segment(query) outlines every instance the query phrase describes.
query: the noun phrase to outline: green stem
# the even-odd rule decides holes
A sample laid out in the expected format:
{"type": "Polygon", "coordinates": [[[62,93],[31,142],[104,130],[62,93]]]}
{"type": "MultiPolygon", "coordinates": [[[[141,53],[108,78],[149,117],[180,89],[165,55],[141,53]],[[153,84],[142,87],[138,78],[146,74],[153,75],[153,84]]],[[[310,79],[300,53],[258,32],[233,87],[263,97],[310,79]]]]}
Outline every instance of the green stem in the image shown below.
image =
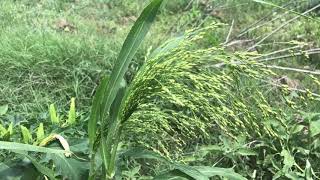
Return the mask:
{"type": "Polygon", "coordinates": [[[112,147],[110,160],[108,165],[109,169],[108,170],[110,171],[106,172],[111,176],[114,176],[115,172],[116,164],[117,151],[120,139],[121,129],[122,128],[116,128],[119,130],[116,130],[115,135],[115,139],[112,147]]]}
{"type": "MultiPolygon", "coordinates": [[[[102,173],[106,175],[106,180],[107,178],[107,172],[106,174],[108,167],[108,162],[110,158],[110,154],[108,148],[106,147],[108,147],[105,139],[103,127],[105,126],[102,126],[101,129],[101,138],[100,142],[101,150],[101,155],[103,162],[102,171],[103,169],[102,173]]],[[[103,122],[102,124],[104,124],[103,122]]],[[[107,138],[108,140],[108,137],[107,138]]]]}
{"type": "Polygon", "coordinates": [[[120,133],[119,124],[117,120],[115,120],[110,127],[109,130],[107,137],[106,144],[106,152],[108,153],[107,176],[111,178],[115,175],[115,163],[117,147],[119,142],[119,137],[120,133]]]}
{"type": "Polygon", "coordinates": [[[89,179],[90,180],[94,180],[95,176],[95,153],[94,151],[91,155],[90,164],[89,179]]]}

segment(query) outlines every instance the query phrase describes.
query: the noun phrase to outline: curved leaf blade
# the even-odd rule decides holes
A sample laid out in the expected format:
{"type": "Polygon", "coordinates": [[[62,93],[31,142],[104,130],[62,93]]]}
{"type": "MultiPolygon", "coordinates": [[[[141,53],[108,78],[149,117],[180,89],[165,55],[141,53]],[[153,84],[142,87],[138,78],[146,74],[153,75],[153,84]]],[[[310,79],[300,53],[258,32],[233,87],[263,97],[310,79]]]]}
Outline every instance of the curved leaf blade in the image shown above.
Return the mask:
{"type": "Polygon", "coordinates": [[[33,145],[18,143],[12,142],[0,141],[0,150],[5,150],[20,151],[39,152],[44,153],[59,154],[70,153],[70,152],[63,150],[48,148],[33,145]]]}
{"type": "Polygon", "coordinates": [[[179,164],[176,164],[174,165],[175,169],[176,169],[189,176],[196,180],[209,180],[209,177],[204,174],[197,169],[191,166],[179,164]]]}
{"type": "Polygon", "coordinates": [[[205,175],[209,178],[215,176],[219,176],[227,178],[231,180],[246,180],[246,178],[245,178],[239,174],[234,172],[232,169],[226,168],[213,167],[207,166],[194,166],[194,168],[198,170],[200,172],[205,175]]]}
{"type": "Polygon", "coordinates": [[[61,174],[64,178],[69,179],[75,179],[75,180],[79,179],[83,179],[84,175],[85,177],[89,168],[87,162],[83,162],[70,158],[66,158],[64,155],[60,154],[48,154],[47,157],[52,160],[54,164],[56,167],[57,173],[61,174]]]}
{"type": "Polygon", "coordinates": [[[108,78],[107,76],[103,78],[100,85],[98,86],[97,91],[93,99],[93,105],[92,103],[90,118],[88,124],[88,133],[89,139],[90,149],[93,150],[94,143],[96,138],[97,128],[97,123],[100,118],[101,110],[100,111],[101,101],[103,97],[103,90],[106,89],[108,82],[108,78]]]}
{"type": "Polygon", "coordinates": [[[26,154],[20,153],[24,156],[29,159],[38,171],[43,174],[47,176],[52,180],[55,180],[56,179],[55,176],[54,172],[52,170],[41,164],[35,159],[32,157],[26,154]]]}
{"type": "Polygon", "coordinates": [[[102,103],[103,114],[108,112],[116,96],[121,84],[122,79],[125,73],[126,72],[131,61],[149,30],[161,5],[163,0],[153,0],[143,11],[131,29],[126,39],[118,56],[117,60],[111,73],[110,80],[107,87],[104,92],[104,97],[102,103]]]}

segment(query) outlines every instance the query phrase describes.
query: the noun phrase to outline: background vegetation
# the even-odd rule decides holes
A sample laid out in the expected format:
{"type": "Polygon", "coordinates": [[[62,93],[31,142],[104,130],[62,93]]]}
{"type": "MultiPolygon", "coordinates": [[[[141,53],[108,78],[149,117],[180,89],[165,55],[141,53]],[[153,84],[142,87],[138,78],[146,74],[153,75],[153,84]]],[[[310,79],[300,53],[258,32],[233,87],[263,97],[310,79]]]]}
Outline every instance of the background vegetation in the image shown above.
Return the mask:
{"type": "MultiPolygon", "coordinates": [[[[304,1],[268,1],[285,8],[283,9],[260,1],[238,0],[220,1],[216,0],[168,1],[162,6],[154,24],[135,56],[125,75],[125,81],[133,86],[133,94],[124,109],[131,115],[123,129],[124,133],[119,148],[120,153],[131,147],[142,147],[151,150],[167,160],[203,169],[210,166],[225,168],[249,179],[292,178],[304,178],[315,179],[320,176],[319,125],[319,57],[320,34],[319,1],[314,0],[304,1]],[[183,38],[184,44],[157,57],[155,53],[167,40],[183,38]],[[144,64],[146,64],[135,80],[134,77],[144,64]],[[233,64],[234,59],[244,64],[233,64]],[[304,13],[312,8],[312,12],[304,13]]],[[[53,134],[59,134],[69,142],[71,150],[77,156],[76,160],[53,155],[35,156],[42,163],[54,170],[57,178],[80,179],[78,171],[69,176],[61,161],[67,159],[72,166],[71,170],[77,169],[84,174],[89,171],[87,129],[93,97],[103,75],[109,75],[120,51],[121,46],[131,27],[149,1],[145,0],[128,1],[86,0],[77,1],[27,0],[12,1],[1,0],[0,7],[0,100],[1,140],[40,145],[40,141],[53,134]],[[76,109],[70,108],[70,101],[74,96],[76,109]],[[44,133],[40,130],[41,122],[44,127],[44,133]]],[[[148,179],[160,176],[165,170],[178,169],[173,165],[162,164],[160,159],[146,160],[127,158],[125,153],[119,159],[119,177],[130,179],[148,179]]],[[[7,175],[8,179],[15,177],[19,178],[44,177],[37,174],[32,158],[28,160],[4,151],[0,155],[1,162],[0,173],[7,175]],[[26,169],[33,174],[22,175],[26,169]]],[[[53,147],[60,146],[57,141],[44,146],[53,147]]],[[[195,178],[187,174],[185,178],[195,178]]]]}

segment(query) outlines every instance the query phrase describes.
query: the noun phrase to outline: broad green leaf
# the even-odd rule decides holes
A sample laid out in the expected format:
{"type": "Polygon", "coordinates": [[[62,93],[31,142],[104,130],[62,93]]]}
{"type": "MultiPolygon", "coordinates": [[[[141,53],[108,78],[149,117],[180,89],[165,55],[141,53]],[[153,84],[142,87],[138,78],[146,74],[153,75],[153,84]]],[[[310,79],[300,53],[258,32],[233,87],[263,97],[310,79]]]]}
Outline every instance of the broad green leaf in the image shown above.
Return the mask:
{"type": "Polygon", "coordinates": [[[56,179],[54,174],[53,170],[52,170],[41,164],[35,159],[30,156],[26,154],[21,153],[19,153],[23,155],[30,160],[37,170],[41,173],[45,175],[51,179],[49,180],[54,180],[56,179]]]}
{"type": "MultiPolygon", "coordinates": [[[[37,179],[41,173],[38,171],[32,163],[25,164],[22,166],[21,161],[11,161],[8,159],[7,158],[8,161],[2,164],[0,164],[0,179],[7,180],[29,180],[37,179]]],[[[19,158],[26,158],[23,156],[19,156],[19,158]]]]}
{"type": "Polygon", "coordinates": [[[87,138],[83,139],[75,138],[69,138],[68,141],[69,139],[70,146],[70,150],[73,152],[86,153],[87,155],[88,151],[88,143],[89,143],[87,138]]]}
{"type": "Polygon", "coordinates": [[[283,149],[280,155],[284,157],[283,164],[284,164],[283,168],[284,172],[287,172],[295,163],[294,157],[290,154],[290,152],[284,149],[283,149]]]}
{"type": "Polygon", "coordinates": [[[166,158],[155,152],[143,149],[144,148],[131,148],[120,155],[120,156],[125,157],[130,157],[136,159],[151,159],[166,163],[171,164],[171,162],[166,158]]]}
{"type": "Polygon", "coordinates": [[[130,63],[135,54],[143,40],[150,28],[152,23],[154,20],[158,11],[163,0],[153,0],[143,11],[131,29],[124,43],[116,61],[111,74],[110,79],[106,88],[104,91],[104,97],[102,103],[102,109],[104,114],[109,112],[111,106],[115,98],[120,87],[121,82],[124,75],[127,70],[130,63]]]}
{"type": "Polygon", "coordinates": [[[310,136],[313,137],[319,134],[320,134],[320,120],[316,120],[318,121],[311,121],[310,124],[310,136]]]}
{"type": "Polygon", "coordinates": [[[0,106],[0,116],[3,115],[5,115],[7,113],[8,109],[8,105],[4,105],[0,106]]]}
{"type": "Polygon", "coordinates": [[[291,128],[291,133],[294,134],[301,132],[305,127],[304,125],[293,125],[295,126],[291,128]]]}
{"type": "Polygon", "coordinates": [[[27,128],[22,125],[20,125],[21,133],[22,133],[23,141],[26,145],[27,144],[31,142],[32,142],[32,136],[30,132],[27,128]]]}
{"type": "Polygon", "coordinates": [[[209,180],[209,177],[202,173],[197,169],[191,166],[179,164],[174,164],[174,168],[182,172],[196,180],[209,180]]]}
{"type": "Polygon", "coordinates": [[[231,180],[246,180],[246,178],[237,173],[235,173],[232,169],[226,168],[213,167],[205,166],[194,166],[194,168],[198,170],[200,172],[208,177],[219,176],[224,177],[231,180]]]}
{"type": "Polygon", "coordinates": [[[54,105],[55,104],[51,104],[49,108],[50,119],[51,119],[52,124],[59,124],[59,117],[56,111],[56,109],[54,105]]]}
{"type": "Polygon", "coordinates": [[[75,124],[76,120],[76,111],[75,102],[75,98],[71,98],[70,106],[70,110],[69,111],[67,123],[70,124],[75,124]]]}
{"type": "Polygon", "coordinates": [[[155,180],[187,180],[191,179],[191,177],[180,171],[175,169],[176,170],[173,170],[160,174],[153,178],[155,180]]]}
{"type": "Polygon", "coordinates": [[[57,172],[63,176],[64,178],[71,179],[82,179],[82,175],[83,176],[86,174],[89,167],[87,162],[81,162],[71,158],[67,158],[62,154],[49,154],[48,153],[47,158],[52,160],[57,169],[57,172]]]}
{"type": "Polygon", "coordinates": [[[26,151],[37,152],[48,153],[59,154],[70,153],[70,152],[62,150],[55,149],[42,147],[33,145],[19,143],[13,142],[0,141],[0,149],[4,150],[21,151],[26,151]]]}

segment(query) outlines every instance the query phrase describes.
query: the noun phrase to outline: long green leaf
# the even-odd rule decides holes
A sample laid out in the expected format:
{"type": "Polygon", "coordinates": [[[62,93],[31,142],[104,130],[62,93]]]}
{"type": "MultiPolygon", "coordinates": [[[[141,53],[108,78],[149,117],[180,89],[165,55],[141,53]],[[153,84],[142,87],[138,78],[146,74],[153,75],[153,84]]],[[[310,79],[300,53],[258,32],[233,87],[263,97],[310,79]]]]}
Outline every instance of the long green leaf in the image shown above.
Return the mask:
{"type": "Polygon", "coordinates": [[[142,148],[133,148],[121,154],[122,157],[130,157],[136,159],[151,159],[159,161],[164,163],[168,165],[172,165],[175,169],[173,171],[167,172],[170,174],[164,174],[156,177],[155,179],[164,179],[170,177],[170,179],[175,179],[175,177],[190,177],[197,180],[208,180],[208,177],[203,174],[199,171],[191,166],[184,165],[177,163],[172,163],[171,161],[157,153],[152,151],[146,150],[142,148]]]}
{"type": "Polygon", "coordinates": [[[39,163],[37,160],[30,156],[26,154],[21,154],[23,155],[30,160],[37,170],[41,173],[49,177],[51,179],[49,180],[54,180],[56,179],[54,173],[54,171],[39,163]]]}
{"type": "Polygon", "coordinates": [[[172,165],[174,169],[174,170],[168,172],[164,174],[159,175],[154,179],[180,179],[183,177],[185,178],[190,177],[197,180],[206,180],[211,177],[216,176],[226,177],[227,178],[231,180],[246,180],[246,178],[245,178],[239,174],[235,173],[232,169],[226,168],[222,168],[206,166],[190,166],[182,164],[172,162],[166,158],[155,152],[143,149],[144,148],[132,148],[119,155],[122,157],[130,157],[136,159],[150,159],[159,161],[164,163],[168,165],[172,165]]]}
{"type": "Polygon", "coordinates": [[[219,176],[227,178],[231,180],[246,180],[246,178],[245,178],[239,174],[234,172],[232,169],[226,168],[213,167],[205,166],[194,166],[194,168],[198,170],[200,172],[208,177],[219,176]]]}
{"type": "Polygon", "coordinates": [[[130,63],[135,54],[146,35],[150,28],[152,23],[154,20],[158,11],[163,0],[153,0],[143,11],[131,29],[124,43],[116,61],[109,80],[108,85],[104,92],[104,98],[102,104],[103,114],[108,112],[115,98],[120,87],[121,82],[124,75],[127,70],[130,63]]]}
{"type": "Polygon", "coordinates": [[[12,142],[0,141],[0,150],[5,150],[22,151],[27,151],[36,152],[49,153],[58,154],[71,153],[64,150],[60,150],[56,149],[48,148],[32,145],[19,143],[12,142]]]}
{"type": "Polygon", "coordinates": [[[93,146],[95,141],[97,130],[97,123],[99,118],[100,120],[100,109],[101,101],[103,97],[103,89],[105,89],[107,87],[108,81],[109,78],[107,76],[102,79],[101,83],[97,89],[96,93],[94,97],[92,106],[91,110],[90,119],[88,125],[88,133],[89,139],[90,149],[93,150],[93,146]]]}
{"type": "Polygon", "coordinates": [[[173,169],[175,170],[168,171],[158,175],[153,178],[153,180],[189,180],[193,177],[191,177],[184,173],[179,170],[173,169]]]}
{"type": "Polygon", "coordinates": [[[129,149],[121,154],[120,153],[120,157],[130,157],[136,159],[150,159],[159,161],[167,164],[171,164],[170,160],[153,151],[150,151],[143,148],[131,148],[129,149]]]}
{"type": "Polygon", "coordinates": [[[111,107],[112,112],[111,110],[109,117],[111,120],[111,124],[107,134],[107,140],[105,145],[107,153],[108,153],[107,160],[108,158],[108,166],[107,173],[111,178],[114,174],[115,166],[116,160],[115,162],[116,156],[117,148],[121,131],[119,128],[120,128],[120,124],[118,120],[118,113],[119,115],[121,101],[126,91],[125,84],[119,89],[119,90],[116,97],[114,102],[111,107]]]}
{"type": "MultiPolygon", "coordinates": [[[[152,23],[154,20],[163,0],[153,0],[143,11],[131,29],[124,43],[116,61],[109,80],[107,84],[102,84],[99,88],[104,93],[93,103],[93,109],[91,113],[97,113],[95,114],[91,114],[91,117],[89,121],[89,131],[90,145],[92,151],[94,149],[93,145],[96,139],[96,135],[97,123],[101,122],[101,130],[100,128],[101,139],[105,144],[105,139],[109,142],[111,137],[105,138],[104,131],[105,125],[115,124],[114,123],[106,121],[112,118],[106,118],[115,99],[121,86],[121,83],[131,61],[150,28],[152,23]],[[103,97],[101,102],[101,96],[103,97]]],[[[108,169],[108,162],[112,159],[111,152],[105,151],[107,147],[102,147],[101,156],[104,157],[104,167],[108,169]]],[[[114,118],[115,120],[118,118],[114,118]]]]}
{"type": "Polygon", "coordinates": [[[83,179],[83,175],[84,177],[87,172],[88,168],[88,163],[75,160],[75,159],[65,157],[63,154],[48,154],[47,157],[52,160],[59,174],[61,174],[64,178],[69,179],[75,179],[75,180],[79,179],[83,179]]]}
{"type": "Polygon", "coordinates": [[[182,172],[196,180],[209,180],[209,177],[200,172],[199,170],[191,166],[179,164],[174,164],[175,169],[176,169],[182,172]]]}

